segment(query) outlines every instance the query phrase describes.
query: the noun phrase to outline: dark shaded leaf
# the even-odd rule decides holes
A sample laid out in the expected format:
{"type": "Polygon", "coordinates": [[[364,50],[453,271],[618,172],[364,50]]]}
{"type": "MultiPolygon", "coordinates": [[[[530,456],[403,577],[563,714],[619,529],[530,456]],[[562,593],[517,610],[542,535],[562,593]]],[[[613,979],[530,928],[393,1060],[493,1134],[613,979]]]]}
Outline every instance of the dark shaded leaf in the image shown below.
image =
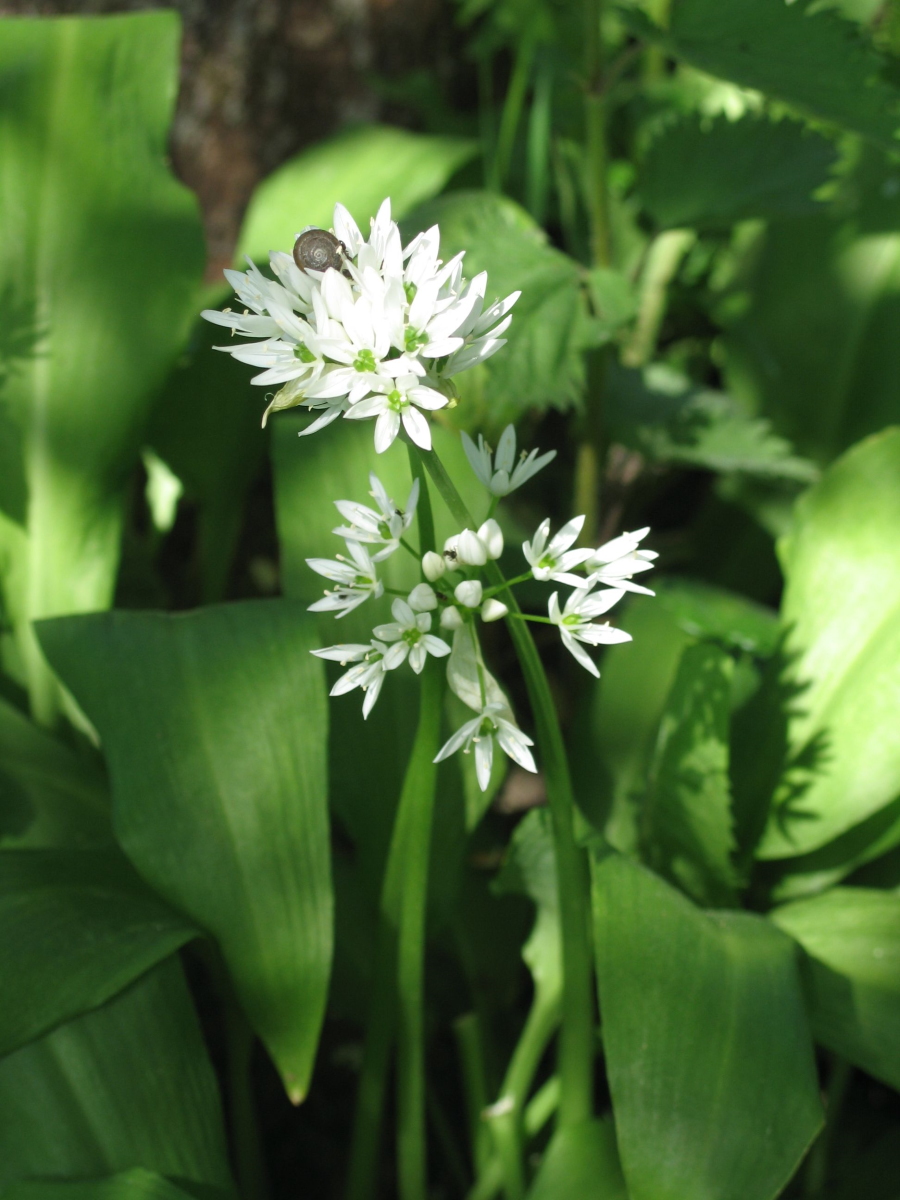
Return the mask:
{"type": "Polygon", "coordinates": [[[0,1185],[33,1178],[94,1178],[138,1166],[187,1181],[231,1188],[220,1105],[214,1076],[179,963],[172,958],[102,1007],[80,1017],[0,1061],[0,1185]]]}
{"type": "Polygon", "coordinates": [[[59,1024],[100,1005],[198,933],[145,886],[124,858],[111,851],[0,851],[0,976],[6,981],[0,995],[0,1056],[45,1034],[59,1024]]]}
{"type": "Polygon", "coordinates": [[[820,206],[811,196],[826,181],[837,156],[834,144],[797,122],[785,120],[775,122],[750,115],[736,122],[721,115],[710,122],[692,114],[665,128],[649,147],[640,170],[638,189],[643,205],[658,228],[719,228],[747,218],[776,218],[813,212],[820,206]]]}
{"type": "Polygon", "coordinates": [[[60,619],[41,625],[40,636],[48,656],[100,732],[109,766],[117,837],[139,872],[160,894],[217,938],[246,1014],[278,1066],[295,1101],[306,1094],[325,1003],[332,948],[332,912],[326,766],[327,714],[321,663],[308,652],[317,644],[314,625],[301,606],[288,601],[258,601],[215,607],[180,615],[123,612],[60,619]]]}
{"type": "Polygon", "coordinates": [[[225,1197],[230,1193],[206,1188],[200,1193],[190,1188],[184,1189],[161,1175],[138,1167],[104,1179],[37,1181],[27,1181],[9,1185],[0,1189],[1,1200],[198,1200],[202,1193],[203,1200],[215,1200],[216,1196],[225,1197]]]}

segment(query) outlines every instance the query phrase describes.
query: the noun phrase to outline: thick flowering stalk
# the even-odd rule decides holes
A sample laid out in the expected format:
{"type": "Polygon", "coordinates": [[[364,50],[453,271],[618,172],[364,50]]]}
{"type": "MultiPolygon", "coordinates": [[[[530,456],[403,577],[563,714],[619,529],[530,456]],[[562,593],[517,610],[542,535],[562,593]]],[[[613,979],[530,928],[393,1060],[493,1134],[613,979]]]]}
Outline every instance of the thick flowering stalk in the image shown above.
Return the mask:
{"type": "MultiPolygon", "coordinates": [[[[333,231],[303,231],[292,255],[272,253],[273,281],[256,269],[227,273],[247,311],[203,314],[255,342],[220,348],[263,370],[252,382],[281,385],[265,412],[300,405],[316,417],[303,433],[313,433],[339,417],[375,420],[375,449],[382,454],[400,434],[409,444],[414,481],[402,510],[373,473],[368,481],[375,508],[356,499],[334,500],[344,523],[334,528],[347,552],[307,562],[332,585],[310,609],[342,616],[385,597],[380,565],[400,549],[419,554],[422,581],[374,621],[368,642],[340,643],[312,652],[347,668],[331,689],[335,698],[361,689],[367,717],[393,671],[411,669],[422,681],[419,723],[393,832],[383,892],[375,979],[351,1161],[349,1197],[362,1200],[373,1194],[378,1135],[395,1015],[398,1047],[398,1180],[401,1200],[425,1200],[423,973],[428,860],[437,765],[457,752],[473,754],[479,787],[488,789],[498,751],[526,770],[537,771],[532,739],[520,729],[508,698],[483,658],[479,625],[506,618],[522,667],[536,728],[538,758],[545,775],[557,861],[563,968],[559,1065],[561,1126],[572,1126],[591,1118],[595,1042],[586,860],[575,841],[573,793],[565,749],[547,678],[526,622],[537,621],[558,628],[563,646],[594,676],[600,674],[587,648],[630,640],[603,618],[629,591],[653,594],[632,579],[652,567],[656,554],[640,548],[648,529],[623,534],[599,547],[576,547],[585,517],[576,515],[552,536],[549,517],[522,546],[524,572],[508,581],[497,564],[504,549],[503,531],[493,514],[499,500],[528,481],[555,456],[535,449],[516,456],[515,430],[506,428],[496,450],[463,434],[465,454],[487,493],[488,511],[480,523],[472,517],[433,450],[428,417],[455,398],[454,376],[499,350],[518,292],[485,306],[487,275],[462,278],[462,255],[442,264],[437,226],[419,235],[404,249],[386,200],[365,241],[346,209],[336,206],[333,231]],[[572,588],[561,603],[558,590],[548,597],[547,615],[522,613],[511,589],[528,579],[572,588]],[[423,467],[427,470],[459,527],[440,548],[436,547],[423,467]],[[440,746],[441,696],[444,682],[473,714],[440,746]],[[310,232],[324,252],[323,271],[311,267],[306,248],[310,232]],[[418,516],[419,551],[414,551],[403,535],[418,516]]],[[[554,1015],[550,1004],[530,1032],[512,1074],[517,1114],[554,1015]]],[[[518,1129],[503,1126],[501,1153],[508,1196],[521,1196],[525,1177],[518,1129]]]]}

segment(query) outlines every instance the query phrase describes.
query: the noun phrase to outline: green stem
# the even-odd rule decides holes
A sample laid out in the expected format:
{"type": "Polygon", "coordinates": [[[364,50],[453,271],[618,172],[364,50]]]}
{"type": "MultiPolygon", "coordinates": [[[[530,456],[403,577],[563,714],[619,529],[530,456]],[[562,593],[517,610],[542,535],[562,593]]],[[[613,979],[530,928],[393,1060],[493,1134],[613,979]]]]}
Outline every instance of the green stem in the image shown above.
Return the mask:
{"type": "Polygon", "coordinates": [[[489,1161],[488,1133],[481,1115],[488,1102],[488,1090],[481,1033],[481,1024],[477,1013],[468,1013],[458,1018],[453,1025],[460,1060],[474,1167],[479,1177],[489,1161]]]}
{"type": "MultiPolygon", "coordinates": [[[[574,798],[564,743],[550,688],[530,631],[524,621],[513,619],[507,622],[521,665],[532,708],[542,757],[553,828],[558,877],[563,969],[562,1022],[558,1069],[561,1091],[559,1125],[570,1126],[591,1118],[593,1111],[593,1065],[595,1049],[587,862],[583,851],[577,846],[574,831],[574,798]]],[[[434,451],[417,451],[454,518],[465,527],[473,527],[470,513],[434,451]]],[[[506,583],[496,562],[490,562],[485,569],[498,586],[506,583]]],[[[520,612],[513,592],[505,587],[505,600],[513,617],[520,612]]]]}
{"type": "Polygon", "coordinates": [[[838,1055],[834,1055],[827,1087],[825,1109],[825,1125],[811,1148],[806,1161],[803,1183],[803,1195],[811,1200],[823,1196],[828,1180],[831,1150],[844,1099],[853,1071],[851,1064],[838,1055]]]}
{"type": "Polygon", "coordinates": [[[483,594],[483,598],[487,599],[495,595],[499,592],[523,582],[530,581],[533,577],[532,571],[529,571],[512,579],[504,581],[504,583],[484,590],[483,594]]]}
{"type": "MultiPolygon", "coordinates": [[[[368,1013],[361,1078],[357,1096],[346,1196],[348,1200],[371,1200],[377,1190],[377,1160],[391,1050],[395,1029],[398,985],[401,1011],[398,1036],[402,1063],[399,1082],[403,1111],[398,1134],[398,1156],[406,1163],[405,1176],[424,1178],[425,1146],[421,987],[428,863],[436,771],[431,761],[439,749],[441,675],[430,662],[423,673],[419,723],[397,809],[382,889],[371,998],[368,1013]],[[433,696],[437,676],[438,699],[433,696]]],[[[420,460],[410,455],[411,468],[421,487],[417,516],[420,544],[427,549],[434,547],[434,529],[426,478],[420,460]]],[[[425,1195],[423,1191],[401,1191],[404,1200],[425,1195]]]]}
{"type": "Polygon", "coordinates": [[[251,1071],[252,1055],[255,1039],[253,1032],[235,1000],[229,1000],[225,1006],[226,1035],[228,1051],[229,1099],[230,1122],[235,1168],[242,1200],[264,1200],[268,1192],[265,1167],[251,1086],[251,1071]]]}
{"type": "Polygon", "coordinates": [[[603,0],[584,0],[585,32],[584,63],[585,87],[585,185],[590,232],[591,265],[607,268],[612,261],[607,174],[606,113],[604,78],[604,59],[601,27],[603,0]]]}
{"type": "Polygon", "coordinates": [[[494,190],[500,191],[505,185],[513,152],[516,134],[520,121],[532,68],[536,45],[532,32],[526,31],[517,49],[513,70],[503,107],[497,141],[492,184],[494,190]]]}
{"type": "Polygon", "coordinates": [[[539,64],[536,76],[528,128],[527,149],[527,206],[536,223],[543,225],[546,218],[549,187],[550,148],[552,120],[553,69],[551,63],[545,60],[539,64]]]}
{"type": "Polygon", "coordinates": [[[644,366],[653,355],[665,311],[668,288],[684,256],[696,240],[696,234],[691,230],[669,230],[658,235],[648,250],[642,277],[641,292],[637,321],[632,335],[622,354],[623,365],[636,368],[644,366]]]}

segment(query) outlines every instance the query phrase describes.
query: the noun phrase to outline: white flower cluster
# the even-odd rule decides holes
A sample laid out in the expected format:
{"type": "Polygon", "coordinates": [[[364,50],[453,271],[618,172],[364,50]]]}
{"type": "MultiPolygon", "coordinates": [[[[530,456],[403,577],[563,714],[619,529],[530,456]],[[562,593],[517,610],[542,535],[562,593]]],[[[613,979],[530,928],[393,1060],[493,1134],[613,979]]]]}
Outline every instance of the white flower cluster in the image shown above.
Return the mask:
{"type": "MultiPolygon", "coordinates": [[[[364,693],[363,714],[368,717],[388,673],[406,662],[420,674],[429,655],[446,658],[449,687],[477,714],[451,737],[434,761],[440,761],[459,749],[475,751],[476,776],[483,790],[489,785],[495,743],[520,766],[536,771],[528,737],[518,728],[506,696],[483,662],[476,621],[492,622],[509,614],[508,606],[497,597],[503,586],[486,587],[478,572],[503,554],[504,536],[498,521],[489,516],[476,530],[465,529],[445,540],[442,552],[428,551],[420,561],[425,581],[392,602],[392,622],[375,625],[369,643],[345,643],[312,652],[349,667],[331,689],[336,696],[360,687],[364,693]],[[452,639],[452,645],[431,630],[435,628],[452,639]]],[[[585,520],[579,516],[549,538],[549,521],[542,522],[533,538],[522,545],[532,579],[570,584],[574,588],[561,609],[558,591],[550,596],[547,618],[535,618],[558,626],[564,646],[596,677],[599,671],[583,647],[630,641],[629,634],[594,619],[608,612],[628,591],[654,594],[632,580],[634,575],[651,569],[657,554],[639,547],[648,529],[624,534],[597,548],[573,548],[585,520]]],[[[419,557],[404,537],[414,517],[419,494],[418,480],[413,485],[404,509],[398,509],[374,473],[369,478],[376,509],[344,499],[335,503],[346,523],[333,531],[346,541],[349,557],[307,560],[311,568],[337,585],[311,606],[313,611],[333,611],[340,618],[367,600],[385,592],[376,566],[402,546],[419,557]]],[[[515,451],[515,438],[508,429],[501,440],[506,478],[503,486],[517,486],[511,464],[515,451]]],[[[553,456],[532,452],[521,461],[541,466],[553,456]]],[[[489,489],[497,469],[481,477],[489,489]]]]}
{"type": "Polygon", "coordinates": [[[485,308],[486,272],[466,281],[462,274],[462,252],[445,264],[439,259],[439,227],[433,226],[404,248],[387,199],[381,206],[366,241],[346,208],[335,205],[333,233],[337,263],[323,271],[301,266],[289,253],[271,252],[270,263],[275,280],[267,278],[251,261],[246,272],[225,271],[245,312],[204,310],[203,317],[255,341],[216,348],[262,371],[251,381],[258,386],[282,385],[270,400],[262,423],[272,411],[300,405],[319,415],[302,433],[311,434],[341,416],[353,419],[375,418],[375,446],[380,454],[392,444],[401,429],[422,449],[431,449],[430,429],[424,413],[445,407],[455,393],[452,377],[493,355],[502,346],[518,291],[485,308]]]}

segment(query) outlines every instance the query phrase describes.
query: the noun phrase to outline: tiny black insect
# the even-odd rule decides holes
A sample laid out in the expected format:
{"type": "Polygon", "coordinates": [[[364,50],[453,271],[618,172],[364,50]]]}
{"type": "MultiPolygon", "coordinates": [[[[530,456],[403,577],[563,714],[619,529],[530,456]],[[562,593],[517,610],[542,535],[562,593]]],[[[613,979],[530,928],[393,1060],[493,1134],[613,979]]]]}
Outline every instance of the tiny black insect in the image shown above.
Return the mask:
{"type": "Polygon", "coordinates": [[[293,257],[298,267],[303,271],[314,270],[323,272],[331,268],[342,271],[347,248],[331,233],[318,227],[309,227],[301,232],[295,242],[293,249],[293,257]]]}

